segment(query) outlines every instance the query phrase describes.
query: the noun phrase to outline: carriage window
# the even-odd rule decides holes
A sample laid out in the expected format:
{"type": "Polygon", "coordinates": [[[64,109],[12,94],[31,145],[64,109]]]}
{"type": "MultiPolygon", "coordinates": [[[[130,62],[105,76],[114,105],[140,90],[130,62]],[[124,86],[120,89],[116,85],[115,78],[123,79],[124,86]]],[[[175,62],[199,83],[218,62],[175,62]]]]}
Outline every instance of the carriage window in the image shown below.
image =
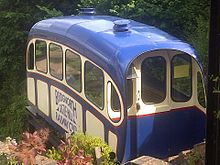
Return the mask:
{"type": "Polygon", "coordinates": [[[111,120],[116,123],[120,121],[121,117],[121,107],[120,103],[119,96],[115,88],[110,81],[107,85],[108,89],[108,114],[111,120]]]}
{"type": "Polygon", "coordinates": [[[62,67],[63,61],[63,55],[62,48],[59,46],[55,44],[50,44],[49,47],[49,56],[50,62],[49,60],[50,73],[52,76],[58,79],[62,80],[63,74],[63,65],[62,67]]]}
{"type": "Polygon", "coordinates": [[[81,91],[81,61],[80,56],[74,53],[69,50],[67,50],[66,53],[66,80],[68,84],[79,92],[81,91]]]}
{"type": "Polygon", "coordinates": [[[101,70],[91,63],[87,61],[85,64],[85,94],[88,99],[101,109],[105,108],[104,107],[104,76],[102,71],[101,70]]]}
{"type": "Polygon", "coordinates": [[[189,100],[190,100],[192,93],[192,75],[191,58],[189,55],[183,54],[178,55],[174,56],[171,62],[171,67],[172,77],[171,84],[172,82],[171,95],[172,99],[177,102],[185,102],[189,100]]]}
{"type": "Polygon", "coordinates": [[[157,57],[151,57],[147,58],[142,62],[141,71],[141,95],[143,102],[150,104],[162,103],[166,96],[166,62],[164,58],[159,56],[157,57]]]}
{"type": "Polygon", "coordinates": [[[133,84],[132,79],[127,79],[127,91],[126,89],[127,93],[127,108],[130,108],[132,106],[133,102],[133,84]]]}
{"type": "Polygon", "coordinates": [[[121,110],[119,97],[113,85],[111,85],[111,107],[113,111],[118,112],[121,110]]]}
{"type": "Polygon", "coordinates": [[[203,85],[202,76],[200,72],[197,72],[197,97],[199,104],[205,108],[206,107],[205,96],[204,89],[203,85]]]}
{"type": "Polygon", "coordinates": [[[32,42],[29,47],[28,54],[28,69],[33,70],[34,68],[34,46],[32,42]]]}
{"type": "Polygon", "coordinates": [[[127,79],[126,82],[126,88],[127,104],[127,109],[131,107],[133,103],[133,79],[137,78],[137,75],[134,68],[134,64],[132,63],[129,68],[128,71],[126,79],[127,79]]]}
{"type": "Polygon", "coordinates": [[[45,73],[47,72],[47,45],[45,41],[37,40],[35,44],[36,50],[35,54],[36,66],[37,70],[45,73]]]}

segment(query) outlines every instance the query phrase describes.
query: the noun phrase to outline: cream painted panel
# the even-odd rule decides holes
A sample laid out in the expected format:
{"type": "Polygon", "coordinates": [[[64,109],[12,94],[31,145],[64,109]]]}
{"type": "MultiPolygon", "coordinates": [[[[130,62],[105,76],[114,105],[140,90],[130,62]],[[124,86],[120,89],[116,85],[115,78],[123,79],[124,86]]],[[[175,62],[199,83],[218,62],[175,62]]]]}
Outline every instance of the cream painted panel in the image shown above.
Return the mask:
{"type": "Polygon", "coordinates": [[[134,92],[133,90],[134,96],[134,105],[137,105],[141,108],[139,109],[133,106],[128,111],[128,115],[130,116],[135,115],[139,116],[149,114],[158,113],[168,111],[170,110],[169,99],[169,64],[169,60],[167,51],[163,50],[159,50],[161,51],[156,51],[144,53],[143,55],[139,57],[133,62],[134,66],[134,70],[136,74],[137,77],[133,79],[133,86],[134,92]],[[158,56],[163,57],[166,61],[167,72],[166,73],[167,78],[166,80],[167,84],[166,88],[166,96],[163,102],[155,104],[151,103],[147,103],[149,104],[143,102],[141,96],[142,91],[141,90],[142,83],[141,78],[141,68],[142,62],[146,59],[150,57],[155,57],[158,56]]]}
{"type": "Polygon", "coordinates": [[[40,109],[44,114],[48,116],[49,114],[49,106],[48,91],[48,85],[45,83],[39,80],[37,82],[37,95],[38,105],[38,109],[40,109]]]}
{"type": "Polygon", "coordinates": [[[34,79],[32,78],[27,78],[27,96],[29,101],[34,105],[36,105],[35,98],[35,88],[34,79]]]}
{"type": "Polygon", "coordinates": [[[88,133],[90,135],[101,137],[104,141],[104,126],[102,122],[98,119],[93,114],[88,111],[86,113],[86,133],[88,133]]]}
{"type": "Polygon", "coordinates": [[[117,145],[118,140],[116,135],[110,131],[109,130],[109,135],[108,140],[109,146],[114,150],[112,151],[116,153],[117,145]]]}
{"type": "Polygon", "coordinates": [[[70,96],[61,90],[53,86],[51,88],[51,110],[52,120],[55,122],[69,133],[72,133],[78,131],[78,132],[82,132],[83,131],[82,120],[82,108],[81,104],[74,99],[70,96]]]}

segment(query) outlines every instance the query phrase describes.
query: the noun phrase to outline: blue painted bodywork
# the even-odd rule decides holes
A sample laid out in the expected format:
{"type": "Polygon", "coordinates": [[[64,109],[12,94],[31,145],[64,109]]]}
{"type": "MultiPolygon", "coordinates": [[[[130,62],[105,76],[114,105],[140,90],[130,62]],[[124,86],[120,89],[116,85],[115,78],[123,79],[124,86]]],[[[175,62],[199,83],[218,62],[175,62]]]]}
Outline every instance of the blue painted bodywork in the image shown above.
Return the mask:
{"type": "Polygon", "coordinates": [[[206,115],[196,107],[184,108],[186,109],[176,110],[171,110],[165,113],[161,113],[155,114],[149,116],[145,116],[137,118],[133,117],[129,118],[127,122],[127,130],[125,155],[124,160],[130,159],[139,156],[144,155],[148,155],[159,158],[165,158],[169,156],[178,154],[181,151],[192,148],[194,144],[204,141],[205,131],[206,115]]]}
{"type": "MultiPolygon", "coordinates": [[[[112,78],[117,86],[122,96],[124,107],[126,107],[126,99],[125,86],[127,71],[132,61],[145,52],[164,49],[177,50],[190,54],[200,64],[198,57],[194,49],[188,44],[152,26],[147,25],[130,20],[130,30],[122,32],[117,32],[113,30],[114,21],[122,19],[118,17],[106,16],[68,16],[66,17],[59,17],[41,21],[34,25],[29,34],[29,41],[33,38],[39,38],[48,39],[65,45],[75,50],[98,65],[106,71],[112,78]]],[[[84,113],[88,110],[103,122],[105,129],[105,140],[108,141],[108,131],[111,131],[117,135],[119,143],[117,149],[119,161],[124,162],[139,155],[145,154],[163,158],[169,155],[176,154],[182,150],[190,147],[194,144],[203,140],[205,136],[205,114],[196,108],[185,110],[169,111],[165,113],[151,115],[138,118],[127,117],[127,109],[124,110],[125,117],[123,122],[119,127],[115,127],[103,116],[77,94],[67,87],[56,81],[31,72],[26,76],[49,83],[47,85],[53,85],[70,95],[83,105],[83,119],[84,131],[86,131],[85,124],[86,118],[84,113]],[[167,128],[167,125],[171,125],[171,128],[167,128]],[[192,128],[189,132],[188,128],[192,128]]]]}

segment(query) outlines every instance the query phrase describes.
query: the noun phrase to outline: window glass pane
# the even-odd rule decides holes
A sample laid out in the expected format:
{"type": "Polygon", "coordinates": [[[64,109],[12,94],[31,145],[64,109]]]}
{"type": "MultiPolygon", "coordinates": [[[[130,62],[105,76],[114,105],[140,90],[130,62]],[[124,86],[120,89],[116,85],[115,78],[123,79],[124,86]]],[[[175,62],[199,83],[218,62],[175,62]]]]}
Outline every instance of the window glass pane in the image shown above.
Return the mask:
{"type": "Polygon", "coordinates": [[[197,75],[197,96],[199,104],[205,108],[206,106],[205,100],[205,96],[203,84],[202,77],[200,72],[198,72],[197,75]]]}
{"type": "Polygon", "coordinates": [[[187,101],[191,98],[192,92],[192,78],[191,73],[192,75],[191,66],[191,58],[189,55],[185,54],[182,54],[174,56],[171,62],[172,80],[171,95],[173,100],[177,102],[183,102],[187,101]]]}
{"type": "Polygon", "coordinates": [[[88,99],[101,109],[103,109],[104,105],[104,76],[102,71],[90,62],[86,62],[85,65],[85,94],[88,99]]]}
{"type": "Polygon", "coordinates": [[[111,107],[113,111],[118,112],[121,110],[120,102],[119,97],[114,87],[113,86],[112,84],[111,86],[111,107]]]}
{"type": "Polygon", "coordinates": [[[35,44],[36,50],[35,54],[36,66],[37,70],[45,73],[47,72],[47,46],[45,41],[43,41],[37,40],[35,44]]]}
{"type": "Polygon", "coordinates": [[[55,44],[50,44],[49,47],[49,56],[50,60],[49,62],[50,70],[50,74],[54,77],[59,79],[62,80],[63,74],[63,64],[62,66],[63,60],[63,55],[62,48],[59,46],[55,44]]]}
{"type": "Polygon", "coordinates": [[[132,106],[133,102],[133,83],[132,79],[128,79],[127,82],[127,108],[130,108],[132,106]]]}
{"type": "Polygon", "coordinates": [[[32,70],[33,68],[34,70],[34,47],[33,43],[29,46],[28,55],[28,69],[32,70]]]}
{"type": "Polygon", "coordinates": [[[159,56],[157,57],[151,57],[147,58],[142,62],[141,71],[141,95],[143,102],[150,104],[153,104],[160,103],[165,99],[166,95],[166,62],[164,58],[159,56]]]}
{"type": "Polygon", "coordinates": [[[75,89],[80,92],[81,90],[81,61],[80,57],[76,54],[68,50],[66,52],[66,80],[69,85],[75,89]]]}

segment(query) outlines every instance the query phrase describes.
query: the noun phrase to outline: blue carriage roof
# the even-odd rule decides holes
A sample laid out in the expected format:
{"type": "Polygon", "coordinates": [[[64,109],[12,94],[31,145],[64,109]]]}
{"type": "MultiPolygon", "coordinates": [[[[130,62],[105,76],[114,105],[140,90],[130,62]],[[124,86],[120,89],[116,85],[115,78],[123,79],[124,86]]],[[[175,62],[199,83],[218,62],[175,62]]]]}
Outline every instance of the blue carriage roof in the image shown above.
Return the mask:
{"type": "Polygon", "coordinates": [[[145,52],[161,49],[168,49],[179,50],[187,53],[197,59],[196,53],[192,47],[186,43],[183,42],[165,32],[162,31],[152,26],[150,26],[131,20],[129,25],[130,27],[128,31],[118,32],[113,29],[114,25],[114,21],[122,19],[123,18],[108,16],[100,16],[96,15],[88,16],[82,15],[80,16],[70,16],[58,17],[40,21],[33,26],[29,34],[29,39],[35,37],[39,37],[56,41],[66,45],[74,49],[82,54],[103,68],[109,73],[111,77],[115,77],[119,81],[125,77],[127,69],[130,63],[137,57],[141,54],[145,52]]]}

